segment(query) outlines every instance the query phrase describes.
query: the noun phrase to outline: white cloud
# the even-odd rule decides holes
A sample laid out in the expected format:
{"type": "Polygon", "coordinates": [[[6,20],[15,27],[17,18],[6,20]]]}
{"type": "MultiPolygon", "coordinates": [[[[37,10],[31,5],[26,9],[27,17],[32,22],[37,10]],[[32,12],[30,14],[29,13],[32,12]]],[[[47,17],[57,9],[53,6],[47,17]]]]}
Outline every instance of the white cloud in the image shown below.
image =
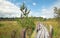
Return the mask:
{"type": "Polygon", "coordinates": [[[8,17],[16,17],[14,16],[18,17],[20,13],[20,12],[19,8],[10,2],[5,0],[0,0],[0,18],[1,16],[1,12],[4,18],[5,16],[8,17]]]}
{"type": "Polygon", "coordinates": [[[46,9],[48,8],[43,8],[41,11],[43,17],[48,18],[53,18],[54,16],[54,12],[52,8],[46,9]]]}
{"type": "Polygon", "coordinates": [[[29,16],[32,15],[30,16],[40,17],[40,16],[44,18],[53,18],[54,17],[53,8],[52,11],[49,7],[49,9],[45,8],[43,8],[38,12],[31,12],[29,16]]]}
{"type": "Polygon", "coordinates": [[[0,1],[4,1],[5,0],[0,0],[0,1]]]}
{"type": "Polygon", "coordinates": [[[42,16],[40,17],[46,18],[46,16],[42,16]]]}
{"type": "MultiPolygon", "coordinates": [[[[15,5],[10,2],[9,2],[5,0],[0,0],[0,17],[11,17],[15,16],[13,17],[19,16],[20,12],[19,8],[15,5]]],[[[39,17],[40,16],[46,18],[50,18],[54,17],[54,15],[53,11],[54,13],[53,8],[56,7],[60,8],[60,1],[56,1],[53,5],[47,8],[43,7],[39,12],[32,12],[28,15],[30,16],[34,16],[39,17]]],[[[33,5],[35,6],[36,4],[34,1],[33,5]]],[[[18,2],[17,5],[19,4],[18,2]]]]}
{"type": "Polygon", "coordinates": [[[44,13],[48,13],[47,9],[44,8],[40,10],[42,11],[40,12],[44,13]]]}
{"type": "Polygon", "coordinates": [[[33,5],[34,6],[37,4],[34,2],[33,5]]]}
{"type": "Polygon", "coordinates": [[[7,0],[11,2],[16,2],[16,0],[7,0]]]}
{"type": "Polygon", "coordinates": [[[53,5],[47,8],[43,7],[45,8],[42,8],[40,12],[42,13],[41,16],[42,17],[49,18],[53,18],[54,16],[54,7],[56,7],[60,8],[60,0],[59,1],[57,0],[53,5]]]}
{"type": "Polygon", "coordinates": [[[56,7],[60,8],[60,0],[57,0],[52,6],[45,8],[45,6],[41,7],[43,8],[38,11],[40,12],[31,12],[31,14],[30,15],[38,17],[40,16],[46,18],[53,18],[54,16],[54,9],[53,11],[54,7],[56,7]]]}

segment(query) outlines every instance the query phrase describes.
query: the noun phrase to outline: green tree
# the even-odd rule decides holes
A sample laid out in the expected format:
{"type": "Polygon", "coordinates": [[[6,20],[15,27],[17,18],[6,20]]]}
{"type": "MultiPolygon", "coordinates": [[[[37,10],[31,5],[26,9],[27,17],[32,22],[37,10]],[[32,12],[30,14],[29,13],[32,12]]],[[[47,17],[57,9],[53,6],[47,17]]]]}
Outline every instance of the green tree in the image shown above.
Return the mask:
{"type": "Polygon", "coordinates": [[[59,25],[60,25],[60,8],[55,7],[54,10],[55,15],[56,19],[57,20],[59,25]]]}
{"type": "Polygon", "coordinates": [[[60,8],[55,7],[54,10],[55,16],[56,18],[60,18],[60,8]]]}
{"type": "Polygon", "coordinates": [[[21,16],[22,19],[19,20],[20,24],[22,27],[22,28],[26,29],[26,31],[29,37],[30,38],[33,31],[35,27],[35,25],[33,21],[33,19],[29,19],[28,15],[30,12],[30,11],[25,4],[24,2],[20,7],[20,9],[21,13],[22,11],[21,16]],[[23,16],[24,18],[22,18],[23,16]]]}
{"type": "Polygon", "coordinates": [[[30,12],[30,10],[26,7],[25,3],[23,3],[20,8],[21,13],[22,11],[21,17],[28,17],[28,15],[30,12]]]}

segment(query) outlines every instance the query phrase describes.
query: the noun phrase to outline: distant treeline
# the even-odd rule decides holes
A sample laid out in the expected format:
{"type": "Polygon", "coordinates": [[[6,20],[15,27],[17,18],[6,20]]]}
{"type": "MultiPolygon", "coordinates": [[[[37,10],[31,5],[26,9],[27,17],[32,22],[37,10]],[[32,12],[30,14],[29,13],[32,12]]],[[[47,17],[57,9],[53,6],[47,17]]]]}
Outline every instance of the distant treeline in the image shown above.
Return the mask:
{"type": "MultiPolygon", "coordinates": [[[[21,18],[0,18],[0,21],[7,21],[5,20],[10,21],[16,21],[18,19],[24,19],[25,17],[21,18]]],[[[48,19],[41,17],[28,17],[29,19],[38,20],[42,20],[43,21],[48,19]]]]}
{"type": "Polygon", "coordinates": [[[16,19],[20,19],[18,18],[0,18],[0,21],[15,21],[16,19]]]}

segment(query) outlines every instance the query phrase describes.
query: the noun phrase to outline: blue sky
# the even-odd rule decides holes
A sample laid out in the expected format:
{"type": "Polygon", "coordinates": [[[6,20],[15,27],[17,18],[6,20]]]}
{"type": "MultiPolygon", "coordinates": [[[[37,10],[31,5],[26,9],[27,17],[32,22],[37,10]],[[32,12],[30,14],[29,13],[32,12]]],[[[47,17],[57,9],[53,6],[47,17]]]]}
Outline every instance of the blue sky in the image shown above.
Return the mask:
{"type": "Polygon", "coordinates": [[[29,16],[41,17],[39,16],[46,18],[50,18],[54,17],[53,8],[56,7],[60,8],[60,0],[0,0],[0,17],[20,17],[21,11],[19,9],[21,4],[24,2],[29,9],[31,9],[31,14],[30,12],[29,16]],[[7,12],[7,10],[8,10],[8,11],[7,12]]]}
{"type": "Polygon", "coordinates": [[[19,8],[20,6],[24,1],[27,7],[28,7],[33,11],[37,11],[43,7],[50,8],[48,7],[54,4],[54,2],[58,1],[56,0],[7,0],[14,4],[18,6],[19,8]]]}

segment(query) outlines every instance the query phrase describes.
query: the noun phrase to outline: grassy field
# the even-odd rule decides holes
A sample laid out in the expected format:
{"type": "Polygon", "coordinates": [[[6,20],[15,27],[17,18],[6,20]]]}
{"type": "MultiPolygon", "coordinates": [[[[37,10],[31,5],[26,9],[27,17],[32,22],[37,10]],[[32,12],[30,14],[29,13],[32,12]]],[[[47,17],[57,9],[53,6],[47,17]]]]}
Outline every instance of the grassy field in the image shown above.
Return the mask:
{"type": "Polygon", "coordinates": [[[19,33],[21,29],[22,28],[18,25],[17,21],[0,21],[0,38],[11,38],[11,34],[13,30],[16,30],[17,33],[16,34],[18,38],[19,33]]]}
{"type": "MultiPolygon", "coordinates": [[[[43,21],[45,22],[40,22],[43,23],[45,26],[46,24],[47,29],[48,27],[48,32],[50,28],[49,26],[51,25],[53,28],[53,38],[60,38],[60,28],[57,21],[43,21]]],[[[35,38],[34,37],[36,33],[34,30],[34,33],[33,33],[31,38],[35,38]]]]}
{"type": "Polygon", "coordinates": [[[58,22],[54,21],[47,21],[43,23],[45,24],[54,26],[53,27],[53,38],[60,38],[60,25],[59,27],[58,22]]]}
{"type": "MultiPolygon", "coordinates": [[[[16,30],[16,37],[19,38],[21,36],[19,35],[22,28],[21,25],[19,25],[17,21],[0,21],[0,38],[11,38],[11,34],[13,30],[16,30]]],[[[57,22],[55,21],[43,21],[42,23],[47,26],[48,29],[50,24],[51,25],[52,25],[54,30],[53,37],[54,38],[60,38],[60,28],[57,22]]],[[[35,36],[35,32],[33,32],[31,37],[33,38],[35,36]]],[[[34,21],[35,25],[36,23],[37,22],[39,21],[34,21]]]]}

